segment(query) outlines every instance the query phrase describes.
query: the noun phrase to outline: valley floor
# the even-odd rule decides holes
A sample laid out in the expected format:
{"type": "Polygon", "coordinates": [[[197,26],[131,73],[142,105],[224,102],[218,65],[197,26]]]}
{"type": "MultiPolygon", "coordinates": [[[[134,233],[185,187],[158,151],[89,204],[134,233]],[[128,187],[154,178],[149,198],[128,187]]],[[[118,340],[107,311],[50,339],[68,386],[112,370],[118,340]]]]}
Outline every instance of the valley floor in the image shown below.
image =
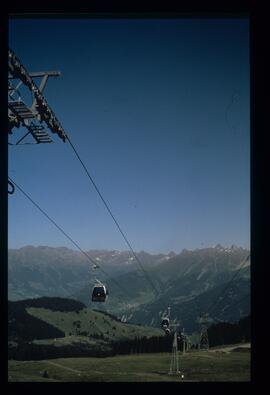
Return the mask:
{"type": "Polygon", "coordinates": [[[168,372],[170,368],[171,357],[170,353],[124,355],[104,358],[63,358],[50,360],[36,361],[20,361],[10,360],[8,366],[8,378],[9,382],[146,382],[195,381],[250,381],[250,358],[249,345],[244,345],[239,345],[218,347],[209,351],[191,351],[185,354],[179,353],[179,366],[180,370],[184,375],[184,379],[179,375],[169,375],[168,372]],[[43,377],[46,370],[48,374],[47,377],[43,377]]]}

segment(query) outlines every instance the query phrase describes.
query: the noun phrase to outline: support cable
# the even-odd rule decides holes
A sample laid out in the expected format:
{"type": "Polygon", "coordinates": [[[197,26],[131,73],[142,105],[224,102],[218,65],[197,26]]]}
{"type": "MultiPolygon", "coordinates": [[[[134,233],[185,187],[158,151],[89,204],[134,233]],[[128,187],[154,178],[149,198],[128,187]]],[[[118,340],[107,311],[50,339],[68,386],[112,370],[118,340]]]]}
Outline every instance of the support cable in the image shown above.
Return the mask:
{"type": "MultiPolygon", "coordinates": [[[[53,219],[30,197],[11,177],[8,177],[10,181],[11,182],[18,188],[27,199],[31,201],[31,202],[53,225],[67,238],[79,249],[81,253],[85,255],[88,260],[93,264],[96,265],[96,261],[93,260],[86,252],[82,250],[78,243],[73,240],[53,219]]],[[[108,275],[106,271],[100,267],[100,264],[98,264],[99,268],[101,271],[103,273],[120,288],[125,295],[131,296],[116,280],[108,275]]]]}
{"type": "Polygon", "coordinates": [[[136,261],[143,272],[148,281],[151,285],[154,291],[156,296],[159,296],[159,293],[153,282],[144,268],[140,260],[131,245],[127,237],[121,228],[118,222],[112,212],[108,204],[101,193],[98,187],[93,178],[90,174],[88,170],[70,139],[70,138],[66,133],[66,138],[82,166],[91,182],[102,201],[111,217],[116,225],[119,231],[123,237],[131,252],[136,261]]]}

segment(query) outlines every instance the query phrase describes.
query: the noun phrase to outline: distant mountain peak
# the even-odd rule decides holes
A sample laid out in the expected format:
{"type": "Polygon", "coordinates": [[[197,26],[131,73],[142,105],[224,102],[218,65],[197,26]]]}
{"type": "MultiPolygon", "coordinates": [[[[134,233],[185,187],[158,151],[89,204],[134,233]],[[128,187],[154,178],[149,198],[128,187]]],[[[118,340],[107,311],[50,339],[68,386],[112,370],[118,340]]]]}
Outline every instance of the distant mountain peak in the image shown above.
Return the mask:
{"type": "Polygon", "coordinates": [[[218,243],[215,247],[216,249],[220,250],[224,250],[224,247],[222,245],[218,243]]]}

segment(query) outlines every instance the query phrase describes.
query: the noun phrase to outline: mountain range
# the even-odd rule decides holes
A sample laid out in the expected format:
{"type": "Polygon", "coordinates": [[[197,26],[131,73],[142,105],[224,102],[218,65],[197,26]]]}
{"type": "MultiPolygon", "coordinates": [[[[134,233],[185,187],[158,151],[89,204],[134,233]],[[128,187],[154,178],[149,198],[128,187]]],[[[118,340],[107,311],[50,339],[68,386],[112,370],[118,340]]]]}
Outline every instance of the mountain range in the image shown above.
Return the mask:
{"type": "MultiPolygon", "coordinates": [[[[68,296],[79,290],[84,286],[93,282],[96,276],[103,278],[104,274],[93,270],[93,263],[84,255],[81,252],[72,250],[65,247],[55,247],[42,246],[36,247],[30,246],[26,246],[18,249],[9,249],[8,254],[8,284],[9,300],[22,300],[29,297],[52,296],[68,296]]],[[[130,252],[120,251],[90,250],[85,253],[105,271],[110,279],[132,271],[137,267],[134,264],[134,258],[130,252]]],[[[174,253],[168,255],[162,254],[152,255],[142,251],[137,254],[138,258],[149,268],[153,267],[169,259],[174,253]]]]}
{"type": "Polygon", "coordinates": [[[235,321],[250,313],[249,293],[250,283],[250,262],[248,250],[238,246],[225,247],[217,245],[215,246],[191,251],[185,250],[178,254],[172,252],[168,254],[150,254],[142,251],[135,254],[141,264],[139,264],[131,253],[126,251],[118,251],[92,250],[86,252],[100,268],[94,269],[92,264],[82,253],[63,247],[56,248],[44,246],[36,247],[28,246],[18,249],[9,249],[8,286],[9,300],[13,301],[44,296],[59,297],[71,297],[83,303],[92,309],[97,308],[102,311],[112,313],[119,317],[122,321],[159,327],[161,318],[170,306],[171,319],[179,321],[189,331],[199,330],[197,318],[201,312],[210,310],[213,319],[235,321]],[[105,304],[96,304],[91,302],[91,293],[96,278],[106,284],[109,290],[109,297],[105,304]]]}

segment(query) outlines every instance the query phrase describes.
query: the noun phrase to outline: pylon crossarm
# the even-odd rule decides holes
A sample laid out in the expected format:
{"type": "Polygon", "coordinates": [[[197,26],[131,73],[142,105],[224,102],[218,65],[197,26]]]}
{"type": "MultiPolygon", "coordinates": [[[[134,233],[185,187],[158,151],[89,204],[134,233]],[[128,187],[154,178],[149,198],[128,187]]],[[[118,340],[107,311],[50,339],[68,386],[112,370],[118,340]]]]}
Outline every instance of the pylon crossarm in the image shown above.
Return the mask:
{"type": "Polygon", "coordinates": [[[11,49],[9,49],[8,63],[9,75],[9,79],[19,79],[33,93],[34,99],[31,107],[29,108],[21,102],[9,101],[8,106],[12,113],[17,111],[17,115],[21,120],[23,125],[26,126],[25,118],[35,118],[39,121],[44,121],[52,133],[56,133],[65,143],[67,136],[59,121],[45,99],[42,93],[47,80],[50,75],[56,76],[60,74],[59,72],[53,72],[29,73],[11,49]],[[43,76],[40,88],[36,84],[32,78],[38,76],[43,76]]]}

